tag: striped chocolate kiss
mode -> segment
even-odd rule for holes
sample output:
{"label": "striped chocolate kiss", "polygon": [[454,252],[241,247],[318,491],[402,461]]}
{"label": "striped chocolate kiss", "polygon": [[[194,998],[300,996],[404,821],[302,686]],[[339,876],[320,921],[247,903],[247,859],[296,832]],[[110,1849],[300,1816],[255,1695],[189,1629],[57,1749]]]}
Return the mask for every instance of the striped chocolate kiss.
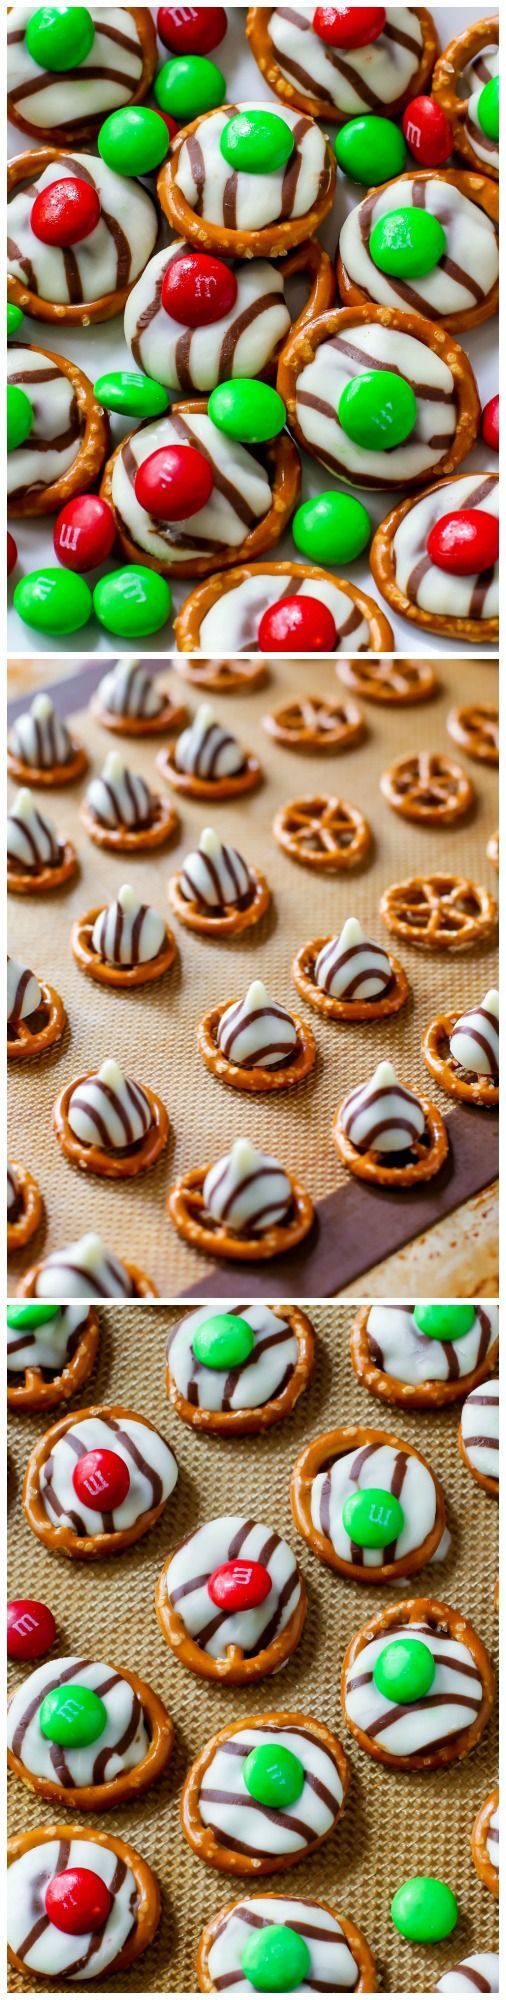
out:
{"label": "striped chocolate kiss", "polygon": [[491,989],[486,995],[481,1005],[460,1016],[456,1022],[450,1038],[450,1053],[461,1069],[476,1074],[497,1077],[499,1072],[499,995],[497,989]]}
{"label": "striped chocolate kiss", "polygon": [[315,962],[315,982],[320,989],[335,998],[358,1002],[382,997],[392,984],[392,968],[388,956],[381,946],[366,938],[356,917],[348,917],[339,937],[333,937],[323,946]]}
{"label": "striped chocolate kiss", "polygon": [[386,1061],[380,1063],[369,1082],[353,1091],[346,1100],[342,1112],[343,1129],[351,1143],[360,1151],[366,1152],[373,1149],[383,1154],[403,1152],[424,1135],[425,1119],[422,1106],[418,1098],[399,1084],[393,1065]]}
{"label": "striped chocolate kiss", "polygon": [[286,1010],[271,1000],[262,980],[255,980],[242,1001],[232,1004],[223,1014],[217,1030],[217,1045],[227,1060],[245,1069],[259,1065],[265,1068],[276,1069],[286,1066],[292,1061],[297,1049],[297,1033],[292,1017]]}

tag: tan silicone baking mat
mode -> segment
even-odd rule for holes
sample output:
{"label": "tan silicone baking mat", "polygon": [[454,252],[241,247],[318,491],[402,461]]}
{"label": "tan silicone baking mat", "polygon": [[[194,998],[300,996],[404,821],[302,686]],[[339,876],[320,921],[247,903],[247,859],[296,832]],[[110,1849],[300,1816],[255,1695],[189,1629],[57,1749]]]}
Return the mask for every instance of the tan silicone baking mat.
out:
{"label": "tan silicone baking mat", "polygon": [[[469,1849],[473,1817],[497,1780],[497,1709],[479,1747],[460,1765],[414,1777],[387,1772],[362,1753],[342,1723],[339,1698],[340,1665],[348,1640],[370,1614],[404,1594],[398,1588],[373,1589],[345,1582],[313,1557],[292,1526],[288,1495],[291,1467],[304,1442],[329,1426],[354,1421],[389,1429],[421,1448],[443,1482],[452,1544],[445,1563],[427,1567],[411,1584],[411,1592],[432,1592],[469,1616],[496,1661],[497,1625],[493,1596],[496,1568],[496,1505],[467,1474],[457,1450],[458,1410],[410,1416],[378,1403],[356,1381],[348,1354],[352,1308],[329,1305],[310,1309],[318,1337],[315,1376],[292,1418],[259,1439],[221,1441],[199,1437],[177,1419],[164,1392],[164,1342],[178,1313],[158,1306],[101,1308],[102,1350],[89,1401],[120,1402],[152,1418],[168,1439],[178,1459],[181,1478],[159,1524],[145,1541],[119,1559],[86,1565],[51,1555],[30,1533],[19,1504],[25,1459],[44,1425],[19,1418],[11,1422],[9,1595],[39,1597],[54,1609],[61,1652],[77,1649],[116,1665],[134,1666],[163,1697],[176,1725],[176,1749],[164,1781],[132,1806],[102,1816],[100,1825],[131,1839],[160,1876],[164,1914],[157,1941],[127,1975],[108,1977],[108,1990],[193,1991],[195,1950],[202,1927],[218,1909],[249,1886],[203,1866],[188,1847],[179,1828],[179,1796],[187,1766],[216,1729],[238,1717],[284,1707],[322,1718],[344,1741],[353,1773],[348,1802],[340,1827],[316,1855],[263,1884],[284,1893],[321,1896],[358,1923],[377,1958],[379,1985],[388,1991],[432,1991],[442,1972],[472,1951],[496,1948],[496,1904],[475,1874]],[[280,1676],[247,1691],[208,1685],[184,1670],[165,1645],[154,1612],[154,1584],[167,1551],[204,1519],[228,1511],[250,1512],[285,1533],[297,1552],[309,1589],[309,1614],[299,1648]],[[418,1948],[400,1939],[389,1918],[389,1902],[400,1883],[414,1874],[434,1874],[452,1884],[461,1915],[455,1936],[439,1947]],[[53,1809],[10,1779],[11,1831],[53,1821]],[[17,1975],[13,1977],[15,1991],[29,1989]]]}
{"label": "tan silicone baking mat", "polygon": [[[171,847],[135,858],[111,855],[91,844],[79,820],[79,805],[85,784],[36,796],[55,823],[76,842],[80,874],[65,892],[48,897],[8,898],[9,950],[56,986],[65,1000],[70,1025],[56,1053],[35,1065],[9,1065],[10,1153],[36,1175],[46,1202],[46,1221],[32,1248],[11,1262],[10,1289],[35,1256],[45,1255],[95,1228],[110,1248],[133,1258],[148,1272],[162,1297],[183,1295],[205,1273],[205,1261],[180,1240],[165,1214],[166,1189],[181,1172],[220,1157],[238,1135],[245,1134],[296,1172],[316,1201],[346,1180],[333,1145],[330,1120],[341,1097],[369,1075],[382,1056],[391,1056],[404,1083],[428,1090],[429,1080],[419,1052],[421,1031],[438,1010],[479,1003],[496,977],[496,943],[457,956],[408,950],[392,941],[412,981],[413,1001],[392,1022],[369,1028],[331,1026],[299,1000],[290,980],[290,965],[296,947],[312,937],[338,931],[348,914],[357,914],[369,935],[389,943],[377,906],[385,885],[423,869],[456,871],[497,892],[497,876],[486,856],[486,842],[498,823],[497,772],[457,752],[445,727],[451,705],[497,699],[497,670],[494,661],[438,662],[438,693],[424,705],[389,709],[363,702],[367,733],[362,744],[342,755],[306,756],[275,744],[262,728],[262,716],[293,693],[345,694],[333,660],[303,662],[277,657],[265,686],[247,695],[212,698],[216,713],[261,759],[265,782],[244,800],[203,807],[185,798],[180,801],[180,830]],[[209,943],[174,923],[180,957],[173,971],[161,982],[128,995],[98,986],[79,972],[68,949],[72,918],[114,897],[123,882],[132,880],[141,897],[168,915],[166,881],[209,822],[267,874],[272,890],[272,906],[262,924],[234,942]],[[52,1104],[63,1083],[113,1055],[135,1079],[154,1088],[166,1103],[173,1124],[168,1151],[149,1175],[118,1185],[87,1177],[64,1161],[51,1129]],[[222,1086],[205,1068],[196,1050],[195,1025],[211,1005],[241,996],[259,974],[277,1000],[296,1007],[310,1021],[318,1044],[318,1063],[307,1083],[290,1092],[252,1097]],[[366,813],[375,839],[365,868],[329,878],[293,863],[275,844],[271,824],[280,803],[319,790],[338,793]],[[378,788],[381,774],[394,758],[420,747],[454,753],[474,781],[477,802],[468,820],[443,831],[424,830],[391,812]],[[154,762],[159,740],[119,738],[102,730],[87,710],[71,719],[96,772],[113,746],[154,784],[162,784]],[[194,711],[201,696],[174,672],[161,678]],[[452,1105],[430,1081],[430,1092],[446,1114]],[[23,693],[19,662],[11,686],[15,700]],[[283,1266],[279,1259],[272,1288],[283,1290]],[[475,1290],[475,1274],[467,1269],[463,1289]],[[370,1261],[376,1264],[384,1246],[376,1243]],[[398,1289],[395,1263],[390,1272],[390,1289]],[[476,1113],[476,1149],[484,1114]]]}

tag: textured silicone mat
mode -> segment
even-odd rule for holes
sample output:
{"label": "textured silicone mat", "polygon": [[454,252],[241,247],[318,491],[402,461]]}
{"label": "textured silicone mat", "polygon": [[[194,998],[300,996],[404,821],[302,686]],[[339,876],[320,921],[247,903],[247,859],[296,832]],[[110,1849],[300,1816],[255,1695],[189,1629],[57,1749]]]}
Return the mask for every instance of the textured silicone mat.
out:
{"label": "textured silicone mat", "polygon": [[[497,773],[454,751],[474,782],[477,803],[468,820],[440,832],[408,822],[390,811],[378,787],[381,774],[396,756],[424,747],[453,753],[445,718],[453,703],[496,699],[497,674],[494,662],[443,661],[436,698],[421,706],[389,710],[363,703],[367,734],[361,745],[344,754],[312,758],[274,744],[262,729],[261,716],[291,694],[344,692],[331,660],[306,663],[277,658],[267,685],[252,694],[212,699],[217,714],[261,759],[265,781],[253,796],[211,807],[180,800],[180,831],[169,848],[136,858],[113,856],[91,844],[78,818],[83,785],[37,797],[50,817],[77,845],[80,874],[66,892],[48,897],[9,898],[8,929],[10,952],[52,981],[65,999],[70,1024],[59,1050],[38,1064],[9,1066],[10,1152],[35,1173],[46,1200],[46,1226],[30,1249],[11,1263],[10,1288],[33,1259],[74,1240],[86,1229],[98,1229],[110,1249],[132,1256],[149,1273],[162,1296],[177,1296],[204,1278],[207,1261],[183,1244],[166,1217],[165,1196],[171,1182],[190,1167],[218,1159],[242,1133],[290,1166],[317,1201],[346,1183],[331,1137],[331,1116],[341,1098],[369,1075],[380,1058],[391,1055],[403,1082],[428,1091],[429,1079],[420,1055],[420,1036],[427,1022],[441,1009],[479,1002],[496,977],[496,943],[455,956],[397,948],[412,983],[413,1000],[394,1021],[367,1028],[329,1024],[298,999],[289,977],[293,950],[307,939],[339,930],[347,915],[356,913],[371,936],[389,941],[377,908],[385,885],[423,869],[456,871],[497,891],[497,877],[486,857],[486,842],[498,823]],[[128,994],[99,987],[79,973],[69,950],[70,923],[77,914],[111,899],[124,881],[132,880],[141,897],[167,914],[166,881],[209,822],[267,874],[272,890],[272,906],[262,924],[234,942],[209,942],[174,924],[180,956],[174,970],[159,984]],[[123,1186],[88,1178],[65,1162],[51,1130],[51,1108],[61,1084],[112,1056],[165,1100],[173,1124],[167,1154],[152,1172]],[[315,1030],[318,1062],[307,1083],[292,1092],[252,1097],[224,1087],[205,1069],[196,1049],[195,1026],[208,1007],[240,996],[259,974],[275,998],[300,1010]],[[291,862],[271,835],[274,813],[284,800],[319,790],[338,793],[367,814],[375,841],[365,868],[329,878]],[[133,766],[163,788],[155,763],[157,741],[111,737],[86,711],[73,716],[74,732],[86,743],[94,771],[114,746]],[[359,1247],[356,1275],[400,1244],[367,1237],[367,1224]],[[194,710],[200,695],[172,673],[171,689]],[[279,1259],[268,1289],[284,1291],[283,1261]],[[430,1081],[430,1093],[447,1115],[452,1105]],[[394,1262],[389,1276],[392,1294],[402,1286]],[[484,1115],[475,1113],[477,1159]],[[324,1284],[312,1281],[308,1295],[323,1295]],[[467,1270],[463,1290],[481,1281]],[[304,1270],[298,1270],[297,1289],[304,1293]],[[12,691],[20,700],[19,670]],[[406,1204],[406,1240],[411,1233]]]}
{"label": "textured silicone mat", "polygon": [[[342,1737],[353,1770],[349,1798],[340,1826],[318,1854],[264,1883],[282,1893],[320,1896],[359,1923],[378,1961],[378,1984],[388,1991],[432,1991],[442,1972],[471,1951],[496,1948],[496,1904],[474,1873],[469,1838],[475,1814],[496,1781],[497,1709],[478,1749],[458,1766],[414,1777],[388,1772],[362,1753],[342,1723],[338,1689],[342,1656],[349,1639],[370,1614],[404,1595],[398,1587],[373,1589],[344,1581],[318,1561],[295,1533],[287,1495],[292,1465],[304,1442],[326,1428],[351,1421],[389,1429],[425,1452],[441,1479],[447,1502],[452,1547],[444,1564],[428,1566],[411,1583],[411,1595],[431,1592],[468,1615],[496,1660],[497,1632],[493,1593],[496,1570],[496,1505],[467,1474],[457,1450],[458,1411],[407,1415],[372,1398],[356,1381],[348,1353],[351,1307],[319,1306],[310,1312],[318,1335],[314,1381],[291,1419],[259,1439],[226,1442],[199,1437],[176,1418],[164,1393],[164,1349],[175,1310],[102,1307],[103,1348],[88,1400],[122,1403],[151,1418],[170,1441],[181,1469],[178,1485],[156,1530],[120,1559],[88,1565],[53,1556],[31,1535],[19,1505],[25,1460],[43,1425],[32,1420],[11,1421],[10,1596],[37,1596],[51,1605],[57,1620],[59,1650],[88,1653],[117,1665],[134,1666],[160,1693],[176,1723],[176,1748],[165,1780],[132,1807],[102,1815],[101,1826],[130,1838],[158,1873],[163,1893],[163,1920],[154,1946],[127,1975],[107,1978],[108,1991],[193,1991],[195,1950],[203,1924],[247,1885],[204,1867],[188,1848],[178,1825],[179,1795],[188,1764],[218,1727],[245,1714],[295,1708],[322,1719]],[[286,1534],[296,1551],[309,1588],[309,1614],[299,1648],[281,1674],[250,1691],[207,1685],[183,1670],[164,1643],[154,1612],[154,1583],[167,1551],[206,1517],[229,1511],[247,1511]],[[389,1918],[390,1900],[399,1883],[415,1874],[436,1874],[453,1885],[461,1915],[455,1937],[439,1947],[418,1948],[400,1939]],[[52,1821],[53,1808],[10,1780],[11,1831]],[[30,1990],[15,1974],[14,1990]]]}

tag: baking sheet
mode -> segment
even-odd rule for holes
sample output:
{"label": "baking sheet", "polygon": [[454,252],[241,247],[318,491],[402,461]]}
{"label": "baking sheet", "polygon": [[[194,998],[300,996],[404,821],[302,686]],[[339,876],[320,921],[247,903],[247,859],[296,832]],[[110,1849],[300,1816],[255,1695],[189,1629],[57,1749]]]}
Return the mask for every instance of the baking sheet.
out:
{"label": "baking sheet", "polygon": [[[41,323],[26,316],[20,339],[63,354],[77,363],[93,382],[108,370],[134,367],[124,339],[122,316],[89,330]],[[228,9],[229,25],[226,37],[212,54],[226,77],[231,101],[268,102],[274,110],[279,100],[270,91],[253,58],[245,34],[245,6]],[[13,609],[12,594],[19,577],[35,567],[54,563],[53,522],[49,517],[36,522],[18,520],[13,525],[20,561],[9,582],[8,648],[12,652],[26,651],[28,630]],[[345,569],[348,576],[376,599],[392,623],[396,648],[402,653],[451,654],[455,649],[450,635],[446,639],[393,616],[372,579],[366,554]],[[482,405],[498,390],[498,322],[494,319],[458,337],[469,356],[476,375]],[[345,214],[354,206],[366,190],[339,174],[334,210],[322,229],[320,238],[333,257]],[[481,6],[432,7],[442,50],[456,34],[484,16]],[[82,653],[110,651],[111,637],[93,617],[88,625],[73,637],[73,647]],[[303,500],[328,490],[332,476],[308,454],[303,452]],[[365,503],[376,526],[403,496],[399,489],[378,494],[351,488]],[[464,464],[464,470],[496,469],[496,458],[480,441]],[[149,652],[163,654],[175,648],[171,621],[149,641]],[[8,125],[8,151],[10,159],[31,147],[33,142],[15,126]],[[269,554],[274,560],[299,559],[289,530]],[[66,638],[37,634],[37,651],[50,654],[66,651]],[[191,592],[188,580],[173,582],[174,607],[179,608]],[[117,444],[132,426],[112,416],[112,443]],[[121,554],[92,574],[91,582],[121,563]],[[298,312],[304,296],[304,290],[294,285],[292,295]],[[165,240],[173,240],[173,234],[164,220]],[[159,44],[160,66],[169,53]],[[328,126],[332,138],[337,128]]]}
{"label": "baking sheet", "polygon": [[[356,914],[368,935],[390,942],[377,908],[384,886],[423,869],[456,871],[497,891],[497,877],[485,854],[498,814],[497,772],[458,753],[446,731],[446,716],[453,702],[497,699],[497,671],[493,662],[443,662],[436,697],[420,707],[388,709],[364,702],[365,742],[344,754],[310,758],[275,744],[261,727],[264,712],[308,688],[308,665],[279,657],[270,666],[268,685],[247,695],[212,698],[216,714],[261,759],[265,782],[247,799],[203,807],[172,794],[181,816],[180,832],[169,848],[138,856],[116,856],[91,844],[79,820],[79,803],[87,783],[37,796],[44,812],[76,843],[80,872],[66,891],[41,898],[8,897],[9,952],[54,984],[66,1003],[69,1025],[57,1051],[35,1064],[9,1064],[9,1152],[36,1175],[47,1204],[46,1227],[9,1265],[10,1291],[34,1259],[71,1242],[91,1228],[99,1231],[108,1247],[141,1263],[163,1297],[183,1296],[204,1277],[207,1261],[180,1240],[165,1212],[165,1193],[182,1171],[220,1158],[243,1133],[292,1168],[316,1201],[348,1183],[331,1138],[331,1118],[340,1099],[369,1075],[382,1056],[392,1057],[402,1081],[431,1095],[448,1118],[452,1104],[429,1078],[419,1050],[422,1030],[437,1012],[478,1003],[496,979],[496,942],[461,954],[430,954],[392,943],[412,982],[413,1000],[390,1022],[368,1027],[330,1024],[301,1001],[289,979],[294,950],[307,939],[340,930],[347,915]],[[273,900],[264,922],[232,943],[201,939],[172,920],[180,956],[172,972],[160,983],[128,993],[99,986],[79,973],[69,949],[71,923],[78,914],[113,898],[123,882],[132,880],[141,898],[171,918],[166,883],[208,823],[267,873]],[[64,1160],[51,1129],[52,1104],[63,1084],[113,1055],[135,1079],[152,1087],[166,1103],[173,1126],[166,1154],[150,1173],[119,1186],[86,1176]],[[252,1096],[224,1087],[205,1069],[196,1049],[195,1028],[208,1007],[241,996],[259,974],[275,999],[299,1011],[315,1031],[318,1064],[305,1084],[290,1092]],[[374,830],[374,849],[365,869],[327,879],[290,861],[272,837],[273,816],[282,801],[319,789],[337,793],[362,809]],[[477,798],[473,815],[453,828],[424,831],[390,811],[379,789],[380,775],[394,758],[415,748],[454,751],[473,780]],[[101,729],[87,709],[72,715],[72,727],[88,750],[96,772],[114,744],[133,767],[164,790],[155,762],[158,739],[121,739]],[[311,688],[322,695],[344,692],[332,660],[310,664]],[[286,1290],[282,1258],[261,1269],[269,1291]],[[377,1264],[389,1243],[369,1239],[364,1225],[363,1259]],[[302,1269],[296,1287],[301,1296],[321,1295],[324,1286],[305,1287]],[[402,1293],[405,1272],[390,1270],[392,1295]],[[485,1114],[475,1113],[477,1162]],[[72,688],[59,686],[54,699],[72,701]],[[169,685],[178,700],[184,688],[174,673]],[[198,690],[184,690],[191,711],[197,707]],[[19,668],[14,675],[16,702],[22,706]],[[478,1284],[467,1267],[464,1291]],[[87,678],[87,688],[100,676],[98,666]],[[235,1283],[230,1265],[224,1290]],[[407,1203],[406,1240],[411,1236]]]}
{"label": "baking sheet", "polygon": [[[25,1461],[44,1425],[30,1418],[10,1420],[9,1595],[38,1597],[50,1605],[57,1620],[59,1652],[81,1650],[119,1666],[133,1666],[162,1696],[176,1724],[176,1748],[164,1781],[135,1804],[101,1816],[100,1826],[132,1840],[160,1876],[164,1918],[149,1952],[126,1974],[108,1976],[108,1991],[187,1992],[195,1989],[194,1957],[201,1929],[218,1909],[251,1886],[204,1867],[188,1847],[179,1828],[179,1794],[189,1764],[216,1729],[247,1714],[294,1708],[321,1719],[342,1738],[353,1777],[345,1813],[333,1837],[311,1858],[263,1883],[268,1891],[322,1897],[358,1923],[378,1961],[378,1985],[389,1992],[432,1992],[442,1973],[470,1952],[497,1948],[497,1905],[475,1874],[469,1847],[473,1818],[496,1781],[497,1707],[479,1747],[460,1765],[410,1777],[384,1770],[362,1753],[342,1722],[338,1691],[341,1660],[351,1636],[373,1612],[405,1595],[398,1587],[372,1588],[345,1581],[317,1560],[294,1531],[288,1500],[290,1472],[303,1443],[331,1426],[355,1421],[383,1428],[416,1445],[428,1457],[444,1486],[452,1541],[446,1563],[429,1566],[411,1581],[410,1593],[432,1593],[468,1615],[496,1661],[497,1629],[493,1595],[497,1559],[495,1502],[467,1474],[457,1450],[458,1410],[408,1415],[378,1402],[357,1383],[348,1354],[351,1307],[318,1306],[310,1310],[318,1337],[315,1375],[292,1418],[259,1439],[220,1441],[198,1436],[178,1420],[163,1391],[166,1334],[179,1315],[170,1309],[101,1307],[102,1349],[87,1401],[119,1402],[154,1420],[179,1459],[180,1480],[161,1520],[151,1535],[121,1558],[87,1565],[52,1556],[30,1533],[19,1504]],[[299,1648],[277,1679],[266,1680],[250,1691],[203,1683],[184,1671],[164,1643],[154,1610],[154,1584],[168,1550],[205,1518],[229,1511],[248,1511],[285,1534],[296,1551],[309,1589],[309,1614]],[[414,1947],[399,1937],[388,1916],[394,1889],[413,1874],[435,1874],[451,1884],[459,1902],[460,1920],[455,1936],[438,1947]],[[52,1822],[55,1809],[10,1778],[10,1831]],[[12,1991],[30,1991],[29,1982],[11,1973]]]}

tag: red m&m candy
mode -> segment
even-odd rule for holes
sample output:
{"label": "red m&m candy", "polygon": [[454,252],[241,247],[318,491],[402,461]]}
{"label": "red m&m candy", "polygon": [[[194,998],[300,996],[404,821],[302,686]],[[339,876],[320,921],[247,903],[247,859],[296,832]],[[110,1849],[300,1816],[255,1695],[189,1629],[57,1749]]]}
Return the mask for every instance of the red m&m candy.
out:
{"label": "red m&m candy", "polygon": [[106,1922],[112,1906],[112,1897],[108,1886],[96,1872],[83,1867],[78,1867],[66,1870],[52,1878],[47,1887],[45,1897],[46,1914],[50,1922],[59,1930],[72,1936],[80,1936],[100,1930]]}
{"label": "red m&m candy", "polygon": [[77,496],[66,504],[58,516],[54,528],[54,542],[55,552],[64,566],[79,573],[87,571],[106,560],[113,549],[116,537],[116,525],[112,510],[108,502],[93,494]]}
{"label": "red m&m candy", "polygon": [[450,158],[453,148],[453,134],[451,125],[441,106],[430,96],[420,95],[409,103],[402,116],[402,128],[408,147],[420,166],[428,167],[441,165]]}
{"label": "red m&m candy", "polygon": [[208,1582],[208,1591],[213,1603],[227,1612],[248,1610],[260,1606],[271,1592],[271,1579],[267,1570],[262,1563],[237,1560],[224,1563],[213,1572]]}
{"label": "red m&m candy", "polygon": [[73,1469],[72,1481],[76,1495],[86,1507],[98,1512],[111,1512],[120,1506],[127,1496],[130,1486],[130,1477],[127,1465],[120,1455],[107,1448],[98,1447],[83,1454]]}
{"label": "red m&m candy", "polygon": [[157,15],[157,27],[159,36],[165,47],[179,54],[206,54],[221,43],[227,30],[227,16],[224,8],[203,7],[159,8]]}
{"label": "red m&m candy", "polygon": [[134,484],[135,496],[141,506],[158,521],[177,521],[191,517],[207,504],[213,488],[213,474],[211,465],[195,447],[188,445],[161,447],[139,465]]}
{"label": "red m&m candy", "polygon": [[46,1605],[36,1600],[12,1600],[7,1607],[7,1650],[9,1658],[24,1661],[38,1658],[46,1654],[53,1644],[56,1636],[56,1624],[52,1613]]}
{"label": "red m&m candy", "polygon": [[331,46],[346,49],[360,48],[378,39],[384,29],[386,20],[386,9],[381,7],[332,7],[328,8],[318,7],[313,16],[313,27],[319,38]]}
{"label": "red m&m candy", "polygon": [[483,410],[481,427],[483,439],[488,446],[495,451],[499,452],[499,395],[494,395],[487,403]]}
{"label": "red m&m candy", "polygon": [[209,253],[189,252],[170,261],[164,276],[161,296],[164,309],[179,323],[192,328],[213,323],[232,311],[237,295],[237,280],[229,266]]}
{"label": "red m&m candy", "polygon": [[17,563],[18,555],[17,545],[11,533],[7,530],[7,572],[9,576]]}
{"label": "red m&m candy", "polygon": [[427,541],[427,551],[432,560],[438,567],[451,574],[464,576],[477,574],[489,569],[497,562],[499,551],[499,525],[497,517],[485,511],[471,508],[447,514],[432,528]]}
{"label": "red m&m candy", "polygon": [[31,229],[40,241],[52,246],[68,247],[85,239],[96,227],[100,219],[100,201],[96,189],[89,183],[77,177],[70,176],[59,181],[54,181],[36,196],[31,212]]}
{"label": "red m&m candy", "polygon": [[262,652],[333,652],[336,640],[336,628],[334,619],[327,606],[317,599],[308,596],[287,596],[266,610],[261,619],[258,631],[258,647]]}

